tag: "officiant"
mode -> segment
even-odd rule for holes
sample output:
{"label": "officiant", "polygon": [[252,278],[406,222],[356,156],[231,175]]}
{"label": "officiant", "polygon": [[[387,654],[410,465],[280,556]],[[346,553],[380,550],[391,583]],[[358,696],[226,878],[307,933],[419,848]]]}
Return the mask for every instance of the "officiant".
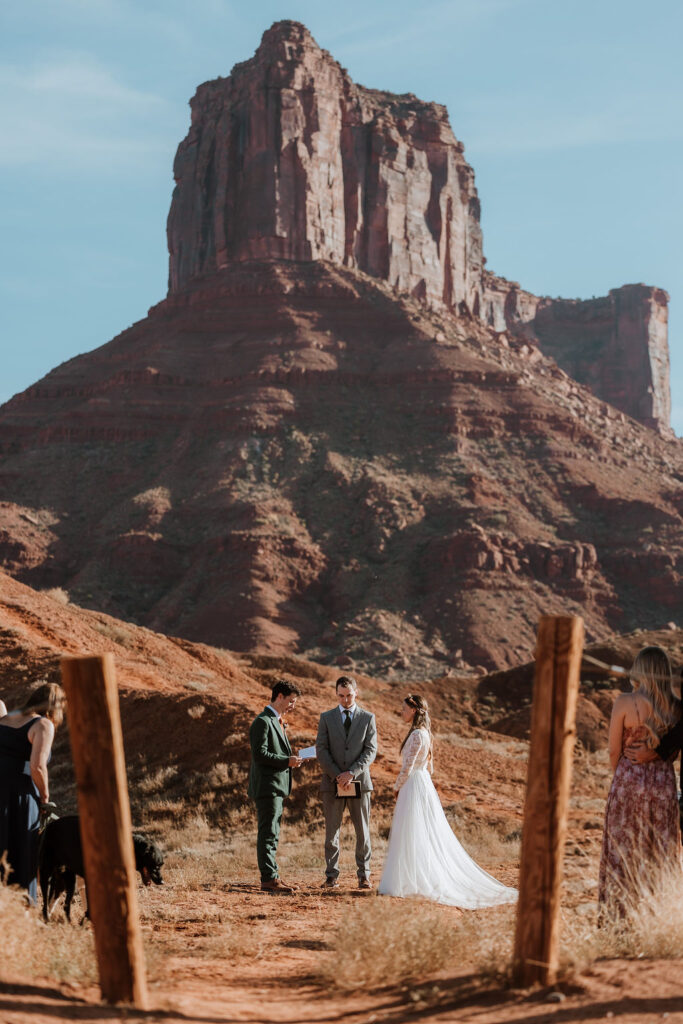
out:
{"label": "officiant", "polygon": [[355,830],[356,840],[355,855],[359,889],[371,889],[370,873],[371,845],[369,828],[371,795],[373,787],[369,769],[377,754],[377,733],[374,715],[357,704],[357,681],[351,676],[341,676],[336,683],[337,705],[320,716],[316,745],[317,758],[323,772],[320,788],[326,827],[325,844],[326,873],[323,888],[333,889],[338,887],[340,850],[339,837],[344,811],[347,806]]}

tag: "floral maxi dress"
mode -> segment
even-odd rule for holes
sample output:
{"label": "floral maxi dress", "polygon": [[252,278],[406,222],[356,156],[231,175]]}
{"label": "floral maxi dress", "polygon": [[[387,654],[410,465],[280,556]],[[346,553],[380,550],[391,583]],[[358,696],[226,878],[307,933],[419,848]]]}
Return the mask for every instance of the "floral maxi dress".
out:
{"label": "floral maxi dress", "polygon": [[642,884],[648,880],[658,868],[681,869],[680,830],[676,783],[673,764],[659,760],[636,765],[623,756],[624,747],[645,738],[648,730],[641,726],[624,728],[622,751],[612,782],[607,800],[599,878],[598,900],[601,907],[616,916],[623,916],[637,901]]}

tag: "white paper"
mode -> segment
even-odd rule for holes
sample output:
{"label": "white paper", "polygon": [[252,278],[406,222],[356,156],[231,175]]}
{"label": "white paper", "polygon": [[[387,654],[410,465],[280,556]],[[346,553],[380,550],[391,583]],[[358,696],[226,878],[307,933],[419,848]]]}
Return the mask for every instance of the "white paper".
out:
{"label": "white paper", "polygon": [[316,758],[316,746],[311,746],[309,747],[300,749],[298,752],[298,757],[303,760]]}

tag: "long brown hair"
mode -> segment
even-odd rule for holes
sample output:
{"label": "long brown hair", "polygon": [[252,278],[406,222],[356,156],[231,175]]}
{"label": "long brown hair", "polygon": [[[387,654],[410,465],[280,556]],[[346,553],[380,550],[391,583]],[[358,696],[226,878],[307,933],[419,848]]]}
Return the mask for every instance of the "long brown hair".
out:
{"label": "long brown hair", "polygon": [[38,713],[50,719],[57,728],[62,723],[64,716],[64,710],[66,703],[66,697],[62,687],[55,683],[44,683],[35,688],[28,697],[21,710],[24,714],[33,713]]}
{"label": "long brown hair", "polygon": [[430,746],[430,754],[432,750],[432,739],[431,724],[427,700],[421,696],[410,694],[403,700],[409,707],[415,711],[409,730],[402,743],[400,749],[401,753],[410,735],[416,730],[421,728],[426,730],[429,734]]}
{"label": "long brown hair", "polygon": [[649,734],[647,741],[648,746],[653,747],[657,746],[662,735],[670,729],[679,719],[681,715],[680,703],[672,693],[672,670],[669,658],[665,651],[660,647],[652,645],[644,648],[637,654],[630,671],[630,676],[634,690],[646,697],[651,705],[651,711],[644,724]]}

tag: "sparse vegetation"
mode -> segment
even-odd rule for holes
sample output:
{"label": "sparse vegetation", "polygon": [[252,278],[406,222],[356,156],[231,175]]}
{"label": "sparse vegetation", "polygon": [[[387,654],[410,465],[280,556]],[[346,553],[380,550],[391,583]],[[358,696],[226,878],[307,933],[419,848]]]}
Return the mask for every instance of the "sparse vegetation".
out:
{"label": "sparse vegetation", "polygon": [[3,937],[0,961],[0,981],[6,983],[17,979],[36,978],[48,978],[62,981],[93,982],[97,978],[92,929],[74,927],[63,921],[56,921],[47,926],[40,919],[36,910],[27,906],[26,896],[23,892],[0,884],[0,931]]}
{"label": "sparse vegetation", "polygon": [[68,605],[70,601],[69,594],[64,588],[58,587],[47,589],[42,591],[43,595],[63,605]]}
{"label": "sparse vegetation", "polygon": [[428,903],[421,899],[396,900],[378,896],[345,917],[331,940],[332,954],[321,963],[320,978],[323,983],[350,990],[409,984],[432,977],[454,964],[466,964],[486,975],[496,974],[511,960],[513,911],[509,907],[471,913]]}

